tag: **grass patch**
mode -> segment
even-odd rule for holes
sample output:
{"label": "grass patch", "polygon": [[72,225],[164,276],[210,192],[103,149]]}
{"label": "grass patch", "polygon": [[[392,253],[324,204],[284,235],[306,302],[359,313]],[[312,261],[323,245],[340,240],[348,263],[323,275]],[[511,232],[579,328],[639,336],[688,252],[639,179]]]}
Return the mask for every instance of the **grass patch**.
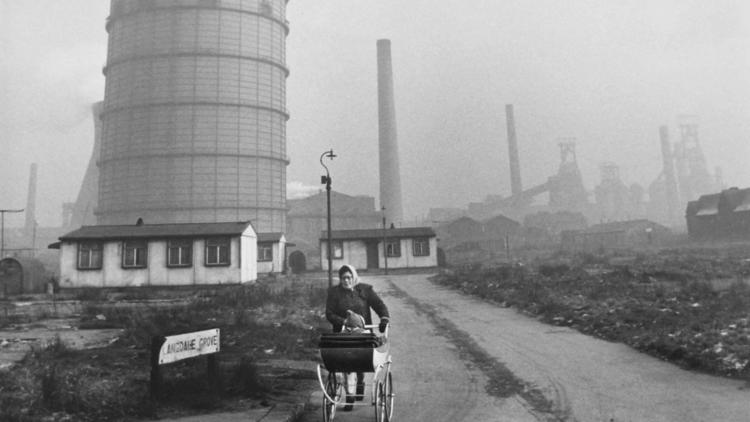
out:
{"label": "grass patch", "polygon": [[[81,327],[98,328],[123,328],[125,333],[115,342],[103,349],[73,350],[59,339],[33,351],[22,364],[0,373],[0,421],[74,420],[85,422],[140,418],[153,418],[218,409],[230,409],[239,402],[249,406],[266,404],[285,391],[294,390],[300,382],[296,379],[271,376],[259,363],[270,359],[317,359],[317,339],[324,324],[325,287],[295,280],[282,286],[250,285],[198,290],[193,292],[182,292],[180,300],[152,302],[131,306],[112,300],[109,294],[79,291],[79,297],[87,298],[81,318]],[[149,359],[151,336],[170,335],[203,330],[218,327],[221,331],[221,351],[218,357],[218,382],[206,376],[207,367],[206,358],[200,357],[163,366],[163,395],[155,402],[149,396]]]}
{"label": "grass patch", "polygon": [[536,316],[550,324],[572,327],[584,333],[612,341],[622,342],[642,351],[684,367],[717,375],[743,378],[750,376],[750,312],[750,289],[742,277],[718,290],[710,280],[745,273],[747,263],[730,256],[682,256],[666,252],[655,256],[637,256],[627,264],[610,265],[606,259],[590,255],[574,257],[564,264],[541,262],[526,266],[475,267],[444,273],[434,278],[436,282],[488,300],[504,304]]}

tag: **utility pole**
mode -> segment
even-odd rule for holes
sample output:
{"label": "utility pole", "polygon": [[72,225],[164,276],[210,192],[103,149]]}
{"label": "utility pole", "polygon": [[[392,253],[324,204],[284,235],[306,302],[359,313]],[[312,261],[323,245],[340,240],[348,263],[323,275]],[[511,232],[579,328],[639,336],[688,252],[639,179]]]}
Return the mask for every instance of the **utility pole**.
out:
{"label": "utility pole", "polygon": [[19,213],[24,211],[24,209],[0,209],[0,259],[3,259],[5,254],[4,243],[4,219],[6,213]]}
{"label": "utility pole", "polygon": [[383,206],[382,205],[381,209],[383,213],[382,221],[383,233],[383,246],[384,268],[384,272],[387,276],[388,273],[387,252],[387,239],[386,237],[387,233],[386,226],[386,222],[385,207]]}

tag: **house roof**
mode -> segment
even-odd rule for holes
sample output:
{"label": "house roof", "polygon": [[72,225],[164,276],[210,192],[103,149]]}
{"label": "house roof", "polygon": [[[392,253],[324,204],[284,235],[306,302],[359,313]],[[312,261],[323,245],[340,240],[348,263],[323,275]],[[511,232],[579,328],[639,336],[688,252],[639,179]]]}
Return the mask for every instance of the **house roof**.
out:
{"label": "house roof", "polygon": [[77,240],[100,240],[134,238],[155,238],[201,236],[222,236],[241,235],[247,228],[252,226],[250,222],[224,222],[220,223],[187,223],[165,224],[119,225],[107,225],[85,226],[59,237],[60,241]]}
{"label": "house roof", "polygon": [[[375,239],[381,239],[385,236],[391,238],[398,237],[398,238],[421,237],[435,237],[436,235],[433,229],[429,227],[412,227],[408,228],[390,228],[384,231],[383,229],[364,229],[342,230],[333,230],[330,237],[334,240],[352,240]],[[323,231],[319,240],[327,240],[327,231]]]}
{"label": "house roof", "polygon": [[521,225],[520,223],[506,216],[500,214],[484,220],[482,221],[486,225],[505,224],[509,224],[517,226]]}
{"label": "house roof", "polygon": [[270,233],[257,233],[257,241],[260,242],[277,242],[281,240],[284,236],[284,234],[280,232],[272,232]]}

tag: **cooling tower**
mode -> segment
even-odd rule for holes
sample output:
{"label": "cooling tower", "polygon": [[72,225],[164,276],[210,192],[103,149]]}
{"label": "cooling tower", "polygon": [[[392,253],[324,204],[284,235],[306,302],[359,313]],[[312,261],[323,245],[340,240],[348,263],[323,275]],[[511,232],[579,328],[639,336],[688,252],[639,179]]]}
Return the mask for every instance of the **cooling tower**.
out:
{"label": "cooling tower", "polygon": [[506,111],[507,133],[509,155],[510,170],[511,182],[511,191],[512,195],[516,195],[522,193],[522,188],[520,166],[514,118],[513,108],[513,104],[506,104]]}
{"label": "cooling tower", "polygon": [[390,40],[382,39],[377,41],[378,104],[379,136],[380,206],[385,208],[385,217],[389,223],[399,223],[403,221],[403,215],[399,164],[395,108]]}
{"label": "cooling tower", "polygon": [[285,101],[286,78],[285,47],[288,25],[285,18],[286,0],[150,0],[144,1],[112,0],[107,26],[109,37],[102,129],[97,216],[98,224],[134,224],[139,217],[148,223],[211,222],[251,220],[258,232],[284,232],[286,217],[286,122],[288,118]]}
{"label": "cooling tower", "polygon": [[102,132],[101,115],[103,108],[103,102],[97,102],[92,105],[92,114],[94,125],[94,141],[91,156],[77,197],[70,210],[69,228],[77,228],[83,225],[92,225],[96,224],[96,218],[94,214],[97,204],[99,172],[97,165],[100,153]]}

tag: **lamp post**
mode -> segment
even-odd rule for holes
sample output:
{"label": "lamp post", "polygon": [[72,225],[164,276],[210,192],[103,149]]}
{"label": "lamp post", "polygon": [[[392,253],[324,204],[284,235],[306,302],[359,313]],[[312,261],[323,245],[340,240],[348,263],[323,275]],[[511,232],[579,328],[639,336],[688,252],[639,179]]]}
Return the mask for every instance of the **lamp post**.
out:
{"label": "lamp post", "polygon": [[330,199],[331,183],[331,179],[329,171],[327,167],[323,162],[323,158],[327,157],[332,160],[335,156],[331,148],[320,156],[320,162],[327,174],[321,177],[321,183],[326,185],[327,205],[327,250],[328,272],[328,287],[332,287],[332,248],[331,244],[332,240],[331,235],[331,204]]}
{"label": "lamp post", "polygon": [[387,243],[386,236],[387,232],[386,227],[386,220],[385,209],[387,209],[383,206],[382,205],[381,209],[383,213],[382,221],[383,233],[383,245],[384,267],[384,272],[387,276],[388,272],[387,251]]}
{"label": "lamp post", "polygon": [[5,213],[19,213],[24,211],[24,209],[0,209],[0,259],[4,259],[4,221]]}

